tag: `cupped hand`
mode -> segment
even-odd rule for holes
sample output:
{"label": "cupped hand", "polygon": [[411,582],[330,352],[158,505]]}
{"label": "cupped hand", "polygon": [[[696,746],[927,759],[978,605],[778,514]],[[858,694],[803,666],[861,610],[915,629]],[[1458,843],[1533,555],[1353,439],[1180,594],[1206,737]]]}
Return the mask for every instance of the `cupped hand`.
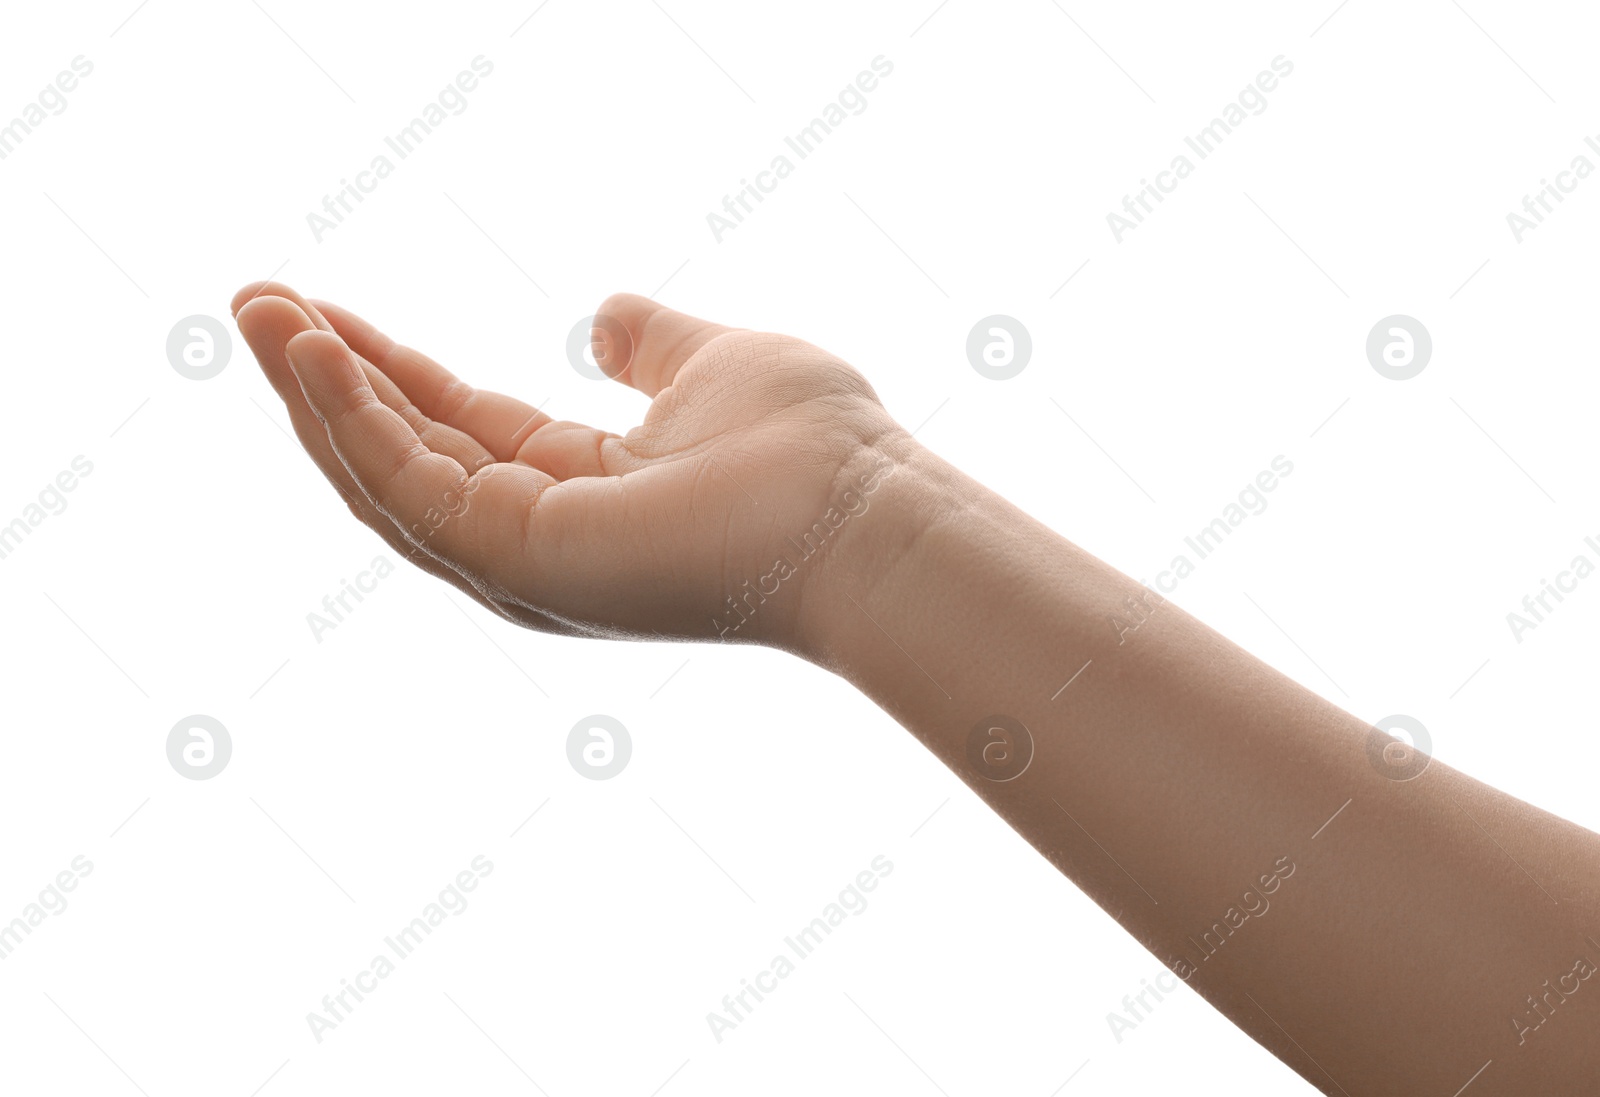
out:
{"label": "cupped hand", "polygon": [[430,358],[396,342],[353,313],[271,282],[246,285],[232,301],[238,327],[285,405],[302,445],[359,518],[408,559],[518,624],[546,631],[593,635],[745,640],[796,647],[803,589],[823,569],[824,541],[893,465],[885,454],[909,441],[860,374],[839,359],[801,340],[704,322],[633,295],[613,295],[600,308],[595,347],[608,375],[651,398],[642,424],[622,435],[550,417],[514,397],[472,388]]}

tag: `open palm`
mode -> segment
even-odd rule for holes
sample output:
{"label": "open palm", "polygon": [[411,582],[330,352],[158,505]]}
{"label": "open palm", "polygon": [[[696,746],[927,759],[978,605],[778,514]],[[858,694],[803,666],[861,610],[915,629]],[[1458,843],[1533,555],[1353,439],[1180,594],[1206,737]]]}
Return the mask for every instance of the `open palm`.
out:
{"label": "open palm", "polygon": [[817,553],[890,467],[883,442],[904,436],[859,372],[802,340],[710,324],[633,295],[612,296],[601,308],[596,351],[608,375],[653,398],[642,425],[622,435],[551,418],[515,397],[473,389],[427,356],[393,341],[356,315],[330,303],[308,301],[281,283],[256,283],[242,289],[232,302],[239,328],[286,406],[300,441],[356,515],[397,551],[520,625],[565,633],[741,639],[788,645]]}

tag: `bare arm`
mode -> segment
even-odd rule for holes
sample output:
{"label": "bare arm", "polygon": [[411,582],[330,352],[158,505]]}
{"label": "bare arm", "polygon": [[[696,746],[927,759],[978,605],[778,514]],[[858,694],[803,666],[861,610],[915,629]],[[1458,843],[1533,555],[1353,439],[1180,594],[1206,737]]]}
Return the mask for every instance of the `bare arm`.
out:
{"label": "bare arm", "polygon": [[914,444],[883,440],[895,470],[870,497],[870,509],[807,598],[807,652],[860,687],[970,784],[1001,816],[1183,980],[1268,1049],[1328,1094],[1454,1094],[1474,1077],[1472,1093],[1592,1092],[1600,1077],[1600,917],[1600,838],[1418,754],[1281,675],[1176,607],[1060,537]]}
{"label": "bare arm", "polygon": [[642,424],[624,435],[552,419],[513,397],[475,389],[347,311],[259,283],[235,297],[236,318],[308,451],[357,517],[410,559],[515,624],[568,634],[756,642],[786,649],[836,671],[863,689],[971,785],[1007,821],[1181,978],[1270,1050],[1329,1095],[1593,1093],[1600,1056],[1600,838],[1397,746],[1068,542],[922,448],[884,410],[864,377],[803,340],[706,323],[633,296],[605,303],[595,349],[610,375],[652,400]]}

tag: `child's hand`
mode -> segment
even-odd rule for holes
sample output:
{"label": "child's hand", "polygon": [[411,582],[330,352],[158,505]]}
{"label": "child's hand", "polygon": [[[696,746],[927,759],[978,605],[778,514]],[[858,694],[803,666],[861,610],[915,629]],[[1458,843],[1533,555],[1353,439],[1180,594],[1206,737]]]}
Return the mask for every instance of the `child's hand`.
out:
{"label": "child's hand", "polygon": [[[473,389],[423,354],[393,342],[362,319],[332,304],[308,301],[283,285],[257,282],[242,289],[232,302],[240,329],[285,404],[302,443],[358,516],[399,552],[518,623],[549,631],[741,639],[799,648],[801,595],[831,553],[805,560],[803,539],[832,507],[848,506],[886,461],[881,449],[902,450],[910,443],[859,373],[833,356],[798,339],[710,324],[629,294],[608,298],[599,314],[616,322],[601,354],[607,373],[653,399],[642,425],[622,435],[551,418],[513,397]],[[766,591],[736,612],[727,601],[759,586]],[[774,573],[780,558],[796,564],[791,574]]]}

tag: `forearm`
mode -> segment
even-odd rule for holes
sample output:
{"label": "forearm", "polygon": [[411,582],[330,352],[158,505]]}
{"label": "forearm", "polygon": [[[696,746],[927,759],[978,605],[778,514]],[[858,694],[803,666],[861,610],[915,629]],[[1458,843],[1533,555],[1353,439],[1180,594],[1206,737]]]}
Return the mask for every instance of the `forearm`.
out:
{"label": "forearm", "polygon": [[[996,811],[1189,985],[1326,1093],[1454,1092],[1491,1059],[1474,1089],[1492,1094],[1539,1082],[1570,1087],[1599,1075],[1600,982],[1572,974],[1579,958],[1600,966],[1600,838],[1435,763],[1408,781],[1370,757],[1372,728],[1301,687],[905,439],[882,442],[896,463],[806,595],[806,654],[857,684],[970,784]],[[988,730],[999,715],[1025,726],[1032,751],[1025,769]]]}
{"label": "forearm", "polygon": [[[236,314],[307,447],[356,512],[397,546],[426,529],[426,561],[493,609],[528,625],[610,635],[673,636],[778,644],[844,674],[908,727],[1022,834],[1188,984],[1327,1093],[1440,1093],[1593,1092],[1600,998],[1600,839],[1434,763],[1405,782],[1371,757],[1370,727],[1296,685],[929,454],[893,423],[859,373],[820,349],[787,337],[714,325],[623,294],[601,306],[627,336],[617,377],[655,399],[645,423],[624,437],[550,417],[508,396],[470,389],[426,356],[397,345],[353,314],[260,285],[240,291]],[[473,468],[472,506],[438,520],[440,500],[458,499]]]}

